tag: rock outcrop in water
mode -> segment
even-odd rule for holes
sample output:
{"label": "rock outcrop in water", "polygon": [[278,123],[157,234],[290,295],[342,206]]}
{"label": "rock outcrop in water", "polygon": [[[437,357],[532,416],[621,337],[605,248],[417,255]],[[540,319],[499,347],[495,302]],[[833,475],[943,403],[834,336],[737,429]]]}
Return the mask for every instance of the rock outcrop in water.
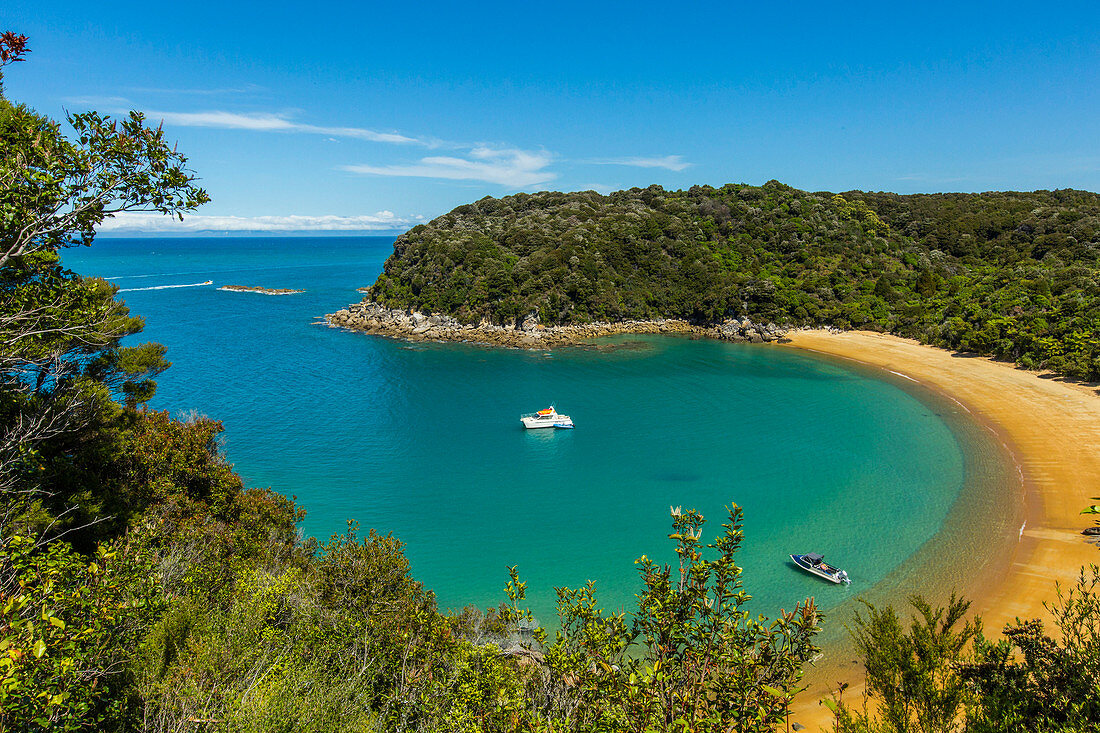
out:
{"label": "rock outcrop in water", "polygon": [[773,323],[759,324],[747,318],[727,320],[712,326],[697,325],[678,319],[636,320],[561,326],[543,326],[536,314],[527,314],[516,323],[500,326],[484,320],[477,324],[463,324],[450,315],[426,314],[413,310],[390,309],[380,304],[366,300],[326,316],[326,321],[330,326],[416,341],[453,341],[479,343],[525,348],[542,348],[583,344],[594,338],[619,334],[666,333],[685,333],[731,341],[762,343],[779,340],[787,331]]}
{"label": "rock outcrop in water", "polygon": [[256,286],[227,285],[217,288],[221,291],[234,292],[247,292],[268,295],[285,295],[296,294],[305,292],[305,290],[284,288],[271,288]]}

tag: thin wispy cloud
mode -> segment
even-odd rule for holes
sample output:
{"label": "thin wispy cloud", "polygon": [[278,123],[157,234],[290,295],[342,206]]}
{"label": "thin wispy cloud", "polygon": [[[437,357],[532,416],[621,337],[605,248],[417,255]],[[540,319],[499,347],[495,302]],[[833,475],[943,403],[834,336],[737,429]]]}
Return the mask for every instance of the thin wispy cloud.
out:
{"label": "thin wispy cloud", "polygon": [[90,108],[104,107],[117,108],[131,105],[131,101],[127,98],[119,96],[82,96],[80,97],[66,97],[63,101],[67,104]]}
{"label": "thin wispy cloud", "polygon": [[[153,122],[160,120],[169,125],[269,132],[313,134],[395,144],[415,144],[427,147],[436,147],[439,141],[414,138],[394,132],[382,132],[366,128],[346,126],[327,126],[295,122],[288,113],[257,112],[245,113],[216,110],[189,112],[160,111],[143,109],[146,119]],[[127,98],[118,96],[96,97],[67,98],[66,103],[89,108],[107,108],[112,114],[126,114],[129,108],[141,108]]]}
{"label": "thin wispy cloud", "polygon": [[529,151],[517,148],[447,142],[431,137],[413,137],[394,132],[385,132],[359,127],[310,124],[294,120],[289,113],[261,112],[233,112],[222,110],[187,112],[146,110],[145,115],[149,121],[162,121],[165,125],[281,133],[297,133],[323,135],[329,140],[350,139],[401,145],[416,145],[431,148],[449,148],[457,152],[449,156],[428,156],[414,162],[381,165],[367,164],[340,166],[342,170],[364,175],[431,178],[493,183],[515,188],[537,185],[556,179],[557,175],[547,169],[555,157],[546,150]]}
{"label": "thin wispy cloud", "polygon": [[[297,121],[290,112],[235,112],[226,110],[178,111],[147,109],[143,112],[149,121],[174,126],[289,134],[293,133],[320,135],[332,141],[354,139],[380,143],[452,149],[453,155],[423,157],[416,161],[381,164],[367,163],[339,166],[341,170],[362,175],[393,177],[409,177],[490,183],[516,189],[545,184],[558,178],[558,174],[549,169],[556,156],[545,150],[527,150],[512,146],[496,146],[447,142],[433,137],[414,137],[398,133],[351,126],[321,125]],[[586,161],[590,163],[683,171],[692,165],[677,154],[661,157],[628,157]],[[72,100],[78,103],[106,103],[116,108],[130,104],[124,97]],[[174,90],[213,93],[236,91],[231,89],[217,90]],[[144,91],[174,91],[148,89]]]}
{"label": "thin wispy cloud", "polygon": [[629,157],[593,160],[591,163],[603,165],[615,165],[646,168],[660,168],[672,171],[679,172],[690,167],[694,164],[684,161],[681,155],[670,155],[661,157]]}
{"label": "thin wispy cloud", "polygon": [[196,215],[186,216],[182,222],[175,218],[153,213],[123,212],[105,220],[98,228],[99,233],[164,233],[239,231],[292,232],[311,231],[390,231],[409,227],[423,220],[423,216],[401,217],[388,210],[383,210],[370,215],[348,216],[319,216],[295,215],[242,217],[238,216]]}
{"label": "thin wispy cloud", "polygon": [[375,142],[429,145],[425,141],[392,132],[381,132],[365,128],[315,125],[296,122],[284,114],[263,112],[255,113],[240,113],[217,110],[194,112],[171,112],[146,110],[145,115],[151,120],[161,120],[168,125],[290,133],[304,133],[360,139]]}
{"label": "thin wispy cloud", "polygon": [[493,148],[479,146],[470,150],[467,157],[443,156],[426,156],[416,163],[377,166],[366,164],[340,166],[342,170],[365,175],[432,178],[455,180],[467,180],[498,184],[514,188],[519,188],[541,184],[555,179],[558,175],[547,169],[553,160],[553,155],[546,150],[530,151],[513,148]]}
{"label": "thin wispy cloud", "polygon": [[247,94],[267,92],[267,88],[259,85],[247,84],[237,87],[213,88],[169,88],[147,87],[130,87],[125,90],[137,93],[160,94],[199,95]]}

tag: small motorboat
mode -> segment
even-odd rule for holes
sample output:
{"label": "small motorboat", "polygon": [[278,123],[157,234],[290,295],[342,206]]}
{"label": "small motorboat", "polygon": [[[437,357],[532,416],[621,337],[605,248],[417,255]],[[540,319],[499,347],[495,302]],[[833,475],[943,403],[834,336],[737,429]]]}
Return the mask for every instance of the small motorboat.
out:
{"label": "small motorboat", "polygon": [[843,583],[847,584],[851,582],[847,573],[843,570],[825,563],[823,555],[815,553],[808,553],[799,555],[791,554],[791,558],[798,567],[812,574],[837,584]]}
{"label": "small motorboat", "polygon": [[535,413],[521,415],[521,421],[526,429],[546,428],[557,428],[570,429],[574,427],[573,422],[569,416],[560,414],[556,412],[555,408],[553,406]]}

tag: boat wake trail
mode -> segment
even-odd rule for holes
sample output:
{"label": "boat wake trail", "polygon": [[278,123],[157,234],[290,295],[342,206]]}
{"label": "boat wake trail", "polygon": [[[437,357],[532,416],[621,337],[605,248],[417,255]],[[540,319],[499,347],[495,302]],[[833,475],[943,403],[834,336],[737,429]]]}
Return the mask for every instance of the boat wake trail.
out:
{"label": "boat wake trail", "polygon": [[150,287],[130,288],[118,289],[119,293],[138,291],[146,291],[179,288],[185,288],[210,286],[214,283],[211,280],[199,283],[152,286]]}

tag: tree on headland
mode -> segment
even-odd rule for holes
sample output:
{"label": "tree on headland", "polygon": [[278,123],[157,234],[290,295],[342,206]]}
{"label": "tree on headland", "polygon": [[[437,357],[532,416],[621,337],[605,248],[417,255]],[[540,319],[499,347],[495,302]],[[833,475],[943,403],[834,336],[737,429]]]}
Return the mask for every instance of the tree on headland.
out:
{"label": "tree on headland", "polygon": [[0,101],[3,114],[0,134],[0,267],[32,251],[52,251],[77,244],[90,245],[95,236],[95,227],[105,219],[121,212],[156,212],[179,217],[210,200],[204,190],[194,185],[195,176],[186,166],[187,158],[166,142],[162,128],[145,127],[143,114],[134,111],[119,121],[93,112],[66,115],[67,123],[74,129],[75,141],[62,135],[59,124],[2,97],[3,67],[21,61],[28,50],[26,36],[6,32],[0,35]]}
{"label": "tree on headland", "polygon": [[[164,605],[150,553],[120,544],[127,517],[148,501],[146,488],[124,473],[125,466],[141,460],[133,443],[134,428],[157,424],[133,409],[154,395],[154,377],[168,365],[160,345],[121,346],[121,339],[141,332],[143,323],[115,298],[117,288],[102,280],[83,277],[61,266],[59,248],[92,244],[97,226],[106,218],[123,211],[156,211],[179,216],[208,200],[180,154],[165,141],[163,130],[147,128],[137,112],[117,121],[93,112],[66,116],[74,135],[64,135],[59,124],[2,96],[3,70],[29,53],[26,36],[0,33],[0,729],[114,729],[126,718],[129,678],[125,668],[134,648]],[[203,465],[197,457],[182,462],[184,452],[159,429],[156,444],[175,453],[171,461],[194,471]],[[194,447],[209,461],[211,438]]]}
{"label": "tree on headland", "polygon": [[[0,443],[0,491],[5,500],[0,516],[0,534],[7,532],[13,520],[39,513],[52,492],[45,488],[47,475],[75,453],[81,427],[100,425],[116,416],[115,397],[135,406],[153,395],[153,377],[167,366],[163,348],[153,344],[122,348],[121,339],[141,331],[143,323],[115,298],[116,288],[101,280],[79,276],[60,265],[59,248],[91,244],[103,219],[125,211],[156,211],[179,217],[208,200],[182,155],[167,143],[162,128],[148,128],[139,112],[118,121],[93,112],[66,116],[74,137],[64,136],[59,124],[5,98],[0,98]],[[26,37],[9,32],[0,35],[0,68],[19,61],[29,50]],[[50,527],[64,506],[42,514]]]}
{"label": "tree on headland", "polygon": [[7,31],[0,34],[0,98],[3,98],[3,77],[2,70],[5,66],[22,61],[24,56],[29,50],[27,46],[28,36]]}

